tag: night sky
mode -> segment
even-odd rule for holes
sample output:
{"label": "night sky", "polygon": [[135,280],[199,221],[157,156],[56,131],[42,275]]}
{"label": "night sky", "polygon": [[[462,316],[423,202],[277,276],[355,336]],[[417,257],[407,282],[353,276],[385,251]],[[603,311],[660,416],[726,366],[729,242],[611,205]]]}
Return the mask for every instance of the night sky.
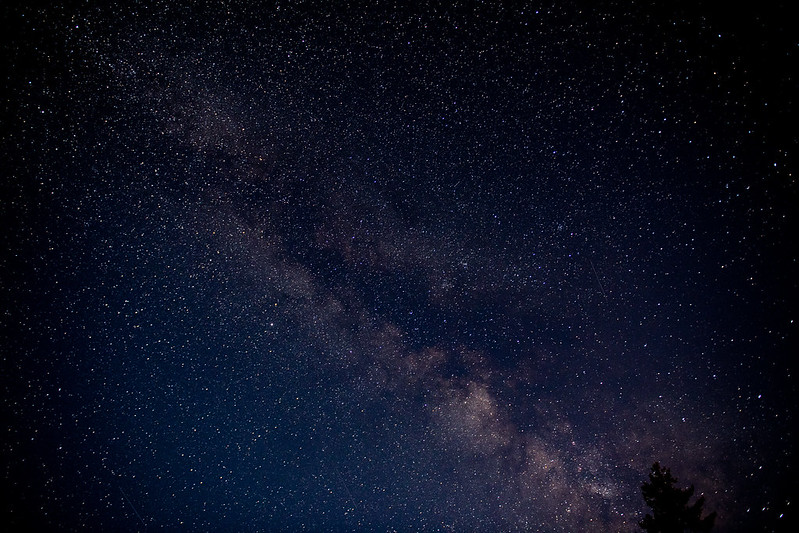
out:
{"label": "night sky", "polygon": [[657,9],[618,2],[540,4],[451,3],[408,6],[238,2],[74,3],[39,9],[14,1],[3,3],[0,159],[0,338],[2,522],[8,530],[199,531],[633,531],[646,510],[639,488],[654,460],[668,466],[683,486],[695,484],[722,531],[786,530],[797,521],[797,339],[799,186],[795,172],[798,36],[787,10],[758,1],[740,13],[675,1]]}

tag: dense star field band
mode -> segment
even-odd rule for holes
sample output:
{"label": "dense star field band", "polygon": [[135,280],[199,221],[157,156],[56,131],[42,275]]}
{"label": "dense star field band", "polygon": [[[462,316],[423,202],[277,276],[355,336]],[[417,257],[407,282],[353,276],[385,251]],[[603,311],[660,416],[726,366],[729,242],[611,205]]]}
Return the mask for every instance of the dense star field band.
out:
{"label": "dense star field band", "polygon": [[56,3],[42,9],[12,1],[3,4],[0,267],[3,525],[10,531],[633,531],[649,511],[642,490],[657,462],[677,477],[676,499],[692,484],[719,531],[789,530],[795,520],[797,264],[794,100],[799,48],[785,8],[759,5],[742,14],[679,1],[660,8],[604,3],[420,5],[224,2]]}

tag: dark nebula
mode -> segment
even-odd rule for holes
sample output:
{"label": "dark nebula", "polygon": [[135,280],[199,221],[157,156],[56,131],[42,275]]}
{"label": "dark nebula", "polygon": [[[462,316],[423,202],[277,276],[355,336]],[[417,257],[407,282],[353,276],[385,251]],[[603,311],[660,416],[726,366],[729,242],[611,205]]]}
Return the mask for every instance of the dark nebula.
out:
{"label": "dark nebula", "polygon": [[13,1],[3,3],[0,300],[2,307],[2,521],[10,531],[438,531],[633,531],[646,510],[640,489],[654,460],[670,468],[683,487],[693,483],[722,531],[789,530],[797,519],[797,212],[795,99],[799,39],[787,9],[759,5],[739,14],[693,2],[670,2],[658,9],[614,2],[541,4],[429,3],[413,9],[384,3],[238,2],[77,2],[40,8]]}

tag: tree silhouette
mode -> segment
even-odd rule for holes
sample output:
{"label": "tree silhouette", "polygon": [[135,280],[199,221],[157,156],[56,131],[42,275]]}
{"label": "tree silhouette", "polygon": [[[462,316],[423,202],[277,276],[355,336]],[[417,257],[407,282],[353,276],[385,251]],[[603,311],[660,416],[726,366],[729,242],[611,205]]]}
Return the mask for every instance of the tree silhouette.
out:
{"label": "tree silhouette", "polygon": [[668,468],[664,469],[655,461],[649,474],[649,482],[645,482],[641,487],[644,499],[654,513],[646,515],[639,524],[641,528],[650,533],[709,532],[713,526],[716,516],[715,511],[704,518],[701,517],[705,500],[704,496],[700,496],[692,505],[687,505],[694,493],[694,485],[686,489],[681,489],[674,486],[678,480],[672,476]]}

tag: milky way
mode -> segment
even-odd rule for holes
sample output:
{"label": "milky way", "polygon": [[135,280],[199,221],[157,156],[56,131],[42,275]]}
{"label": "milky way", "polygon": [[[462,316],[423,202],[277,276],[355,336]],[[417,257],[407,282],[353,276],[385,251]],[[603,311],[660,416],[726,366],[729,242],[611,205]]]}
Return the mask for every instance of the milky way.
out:
{"label": "milky way", "polygon": [[561,6],[332,7],[307,4],[184,6],[172,3],[4,9],[2,179],[2,258],[3,520],[17,530],[331,531],[336,530],[633,531],[646,510],[639,488],[654,460],[670,467],[683,485],[695,484],[722,531],[787,529],[796,516],[795,445],[796,242],[797,185],[793,167],[797,42],[779,8],[734,15],[696,7],[659,9]]}

